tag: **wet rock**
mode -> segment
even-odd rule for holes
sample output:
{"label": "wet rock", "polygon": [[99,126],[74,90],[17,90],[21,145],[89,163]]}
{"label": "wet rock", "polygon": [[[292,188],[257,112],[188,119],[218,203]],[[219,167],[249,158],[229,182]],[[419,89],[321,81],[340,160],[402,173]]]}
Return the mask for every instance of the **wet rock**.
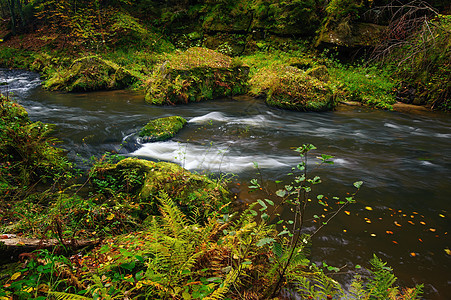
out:
{"label": "wet rock", "polygon": [[265,97],[267,105],[287,109],[301,111],[325,111],[334,109],[336,105],[331,87],[327,83],[309,75],[303,71],[291,66],[270,67],[262,68],[250,81],[251,91],[254,95]]}
{"label": "wet rock", "polygon": [[57,72],[45,82],[44,86],[49,89],[54,90],[59,90],[71,92],[76,92],[102,90],[108,90],[125,88],[137,81],[137,77],[133,75],[127,70],[112,62],[101,58],[97,56],[88,56],[76,60],[71,64],[69,68]]}
{"label": "wet rock", "polygon": [[321,65],[307,70],[305,75],[308,75],[317,79],[321,81],[328,82],[330,79],[330,75],[328,69],[323,65]]}
{"label": "wet rock", "polygon": [[186,119],[179,116],[171,116],[152,120],[148,123],[140,130],[139,136],[143,138],[143,141],[148,142],[162,141],[167,140],[175,136],[175,134],[183,128],[187,122]]}
{"label": "wet rock", "polygon": [[184,52],[173,55],[165,62],[161,65],[157,66],[148,82],[146,94],[146,101],[150,103],[159,105],[166,104],[183,104],[205,100],[243,94],[247,92],[247,80],[249,71],[249,67],[245,66],[240,62],[220,53],[206,48],[194,47]]}
{"label": "wet rock", "polygon": [[132,158],[127,158],[115,164],[109,164],[98,167],[92,171],[94,184],[100,182],[104,188],[110,184],[123,189],[136,196],[141,206],[141,212],[144,216],[157,213],[158,209],[158,198],[161,193],[166,193],[183,209],[190,213],[195,210],[202,212],[217,209],[224,204],[229,202],[229,193],[220,182],[215,181],[206,176],[192,173],[176,164],[164,162],[156,162]]}
{"label": "wet rock", "polygon": [[351,23],[346,20],[335,26],[323,30],[318,39],[316,45],[320,47],[339,46],[350,48],[370,46],[371,47],[377,46],[380,42],[387,26],[378,25],[370,23],[361,23],[357,22]]}

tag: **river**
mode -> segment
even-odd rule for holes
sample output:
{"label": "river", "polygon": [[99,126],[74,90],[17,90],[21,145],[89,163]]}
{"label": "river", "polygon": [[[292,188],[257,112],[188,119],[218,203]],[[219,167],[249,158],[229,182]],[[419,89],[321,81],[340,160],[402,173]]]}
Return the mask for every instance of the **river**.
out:
{"label": "river", "polygon": [[[0,70],[0,81],[9,83],[0,87],[2,93],[13,93],[29,113],[30,119],[56,124],[55,135],[64,142],[60,145],[67,150],[69,158],[82,165],[93,156],[100,156],[107,151],[114,151],[129,156],[176,162],[191,170],[224,174],[233,172],[232,188],[241,203],[254,202],[258,194],[248,194],[247,187],[249,180],[258,176],[253,162],[258,163],[262,178],[269,181],[279,179],[288,180],[287,175],[300,159],[293,149],[303,144],[314,144],[318,149],[311,154],[309,167],[314,175],[321,176],[323,183],[315,189],[330,199],[334,196],[345,197],[347,192],[354,192],[353,182],[361,180],[365,183],[357,196],[357,203],[348,207],[314,237],[311,259],[316,262],[325,261],[329,265],[340,267],[346,266],[343,271],[353,270],[356,263],[369,268],[368,261],[374,253],[392,267],[401,284],[411,286],[417,283],[425,283],[425,299],[451,299],[451,257],[444,250],[451,248],[449,236],[451,200],[451,119],[449,114],[431,112],[427,113],[409,114],[356,107],[341,106],[337,111],[321,113],[301,113],[269,108],[260,100],[244,97],[178,106],[157,107],[144,103],[143,96],[127,91],[100,92],[73,94],[51,92],[41,89],[38,75],[31,72]],[[187,126],[170,142],[142,143],[136,135],[140,128],[152,119],[171,115],[184,116],[188,121]],[[315,167],[315,156],[322,154],[334,155],[334,165]],[[341,282],[349,282],[351,272],[335,276]],[[330,213],[313,208],[309,213]]]}

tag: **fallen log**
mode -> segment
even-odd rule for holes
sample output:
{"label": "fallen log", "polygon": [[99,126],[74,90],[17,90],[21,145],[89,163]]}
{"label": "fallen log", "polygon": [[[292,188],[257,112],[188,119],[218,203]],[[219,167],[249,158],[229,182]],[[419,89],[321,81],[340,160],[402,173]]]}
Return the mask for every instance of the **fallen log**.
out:
{"label": "fallen log", "polygon": [[15,238],[0,239],[0,264],[10,263],[18,260],[21,253],[29,253],[36,250],[43,249],[47,249],[57,253],[68,254],[82,248],[88,247],[92,247],[98,244],[101,240],[66,240],[62,241],[55,239],[37,239],[14,237]]}

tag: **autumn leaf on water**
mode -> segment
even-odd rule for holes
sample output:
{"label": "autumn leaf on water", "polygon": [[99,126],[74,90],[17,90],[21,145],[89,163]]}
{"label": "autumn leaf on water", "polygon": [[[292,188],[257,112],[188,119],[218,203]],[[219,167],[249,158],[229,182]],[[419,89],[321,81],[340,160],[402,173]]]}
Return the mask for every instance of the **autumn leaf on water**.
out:
{"label": "autumn leaf on water", "polygon": [[429,231],[434,232],[437,230],[434,228],[429,228]]}
{"label": "autumn leaf on water", "polygon": [[416,253],[412,252],[410,254],[411,257],[415,257],[416,255]]}
{"label": "autumn leaf on water", "polygon": [[387,234],[389,234],[393,235],[393,232],[391,231],[386,231]]}
{"label": "autumn leaf on water", "polygon": [[422,221],[420,221],[421,226],[422,225],[426,225],[426,223]]}
{"label": "autumn leaf on water", "polygon": [[440,217],[444,218],[446,217],[442,214],[439,214]]}
{"label": "autumn leaf on water", "polygon": [[396,221],[394,221],[394,224],[399,227],[403,226]]}
{"label": "autumn leaf on water", "polygon": [[372,207],[366,206],[365,209],[371,211],[374,209]]}
{"label": "autumn leaf on water", "polygon": [[409,220],[408,223],[413,224],[411,225],[415,225],[415,223]]}
{"label": "autumn leaf on water", "polygon": [[350,212],[348,211],[343,211],[348,215],[350,215]]}
{"label": "autumn leaf on water", "polygon": [[392,242],[395,244],[398,244],[398,242],[393,240]]}
{"label": "autumn leaf on water", "polygon": [[446,254],[451,256],[451,250],[447,248],[444,249],[444,250]]}

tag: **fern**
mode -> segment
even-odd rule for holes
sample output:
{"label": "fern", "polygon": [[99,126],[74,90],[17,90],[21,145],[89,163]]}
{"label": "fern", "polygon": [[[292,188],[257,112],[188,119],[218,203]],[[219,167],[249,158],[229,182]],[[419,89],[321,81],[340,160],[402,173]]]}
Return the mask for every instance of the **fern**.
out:
{"label": "fern", "polygon": [[370,294],[376,298],[381,299],[389,299],[389,295],[395,291],[397,295],[397,287],[393,287],[393,285],[397,279],[394,275],[391,268],[387,266],[387,264],[374,255],[370,262],[372,266],[371,273],[372,277],[366,286],[369,291],[370,289]]}
{"label": "fern", "polygon": [[203,299],[208,300],[221,300],[225,298],[231,287],[236,281],[239,276],[240,272],[239,270],[232,269],[227,275],[224,281],[221,286],[217,289],[209,296]]}
{"label": "fern", "polygon": [[180,211],[173,201],[166,192],[161,192],[160,195],[159,200],[161,204],[160,211],[163,217],[164,225],[170,232],[173,236],[178,237],[187,225],[186,219],[184,214]]}
{"label": "fern", "polygon": [[74,294],[67,293],[61,292],[48,292],[49,299],[62,300],[88,300],[93,298],[89,298],[82,296]]}

